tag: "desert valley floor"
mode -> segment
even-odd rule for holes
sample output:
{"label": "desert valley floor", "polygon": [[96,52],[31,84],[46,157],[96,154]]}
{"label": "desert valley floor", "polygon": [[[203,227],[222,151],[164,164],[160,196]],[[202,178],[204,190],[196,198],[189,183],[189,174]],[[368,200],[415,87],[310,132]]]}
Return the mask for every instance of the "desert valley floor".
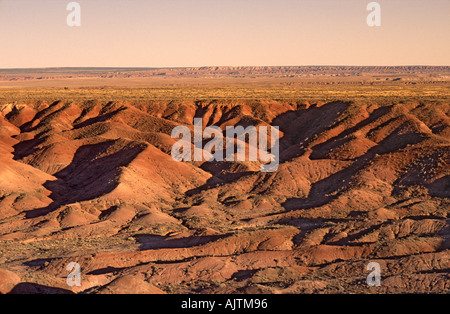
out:
{"label": "desert valley floor", "polygon": [[[27,73],[3,71],[0,75],[0,293],[415,293],[448,293],[450,289],[450,166],[450,71],[448,67],[436,68],[330,68],[220,68],[93,71],[64,69],[58,72]],[[176,140],[170,137],[173,127],[184,125],[193,128],[193,118],[202,118],[205,125],[280,126],[280,166],[274,173],[260,172],[258,162],[177,162],[169,155]],[[370,288],[366,281],[370,261],[381,265],[382,286]],[[66,280],[71,261],[81,265],[81,286],[68,287]]]}

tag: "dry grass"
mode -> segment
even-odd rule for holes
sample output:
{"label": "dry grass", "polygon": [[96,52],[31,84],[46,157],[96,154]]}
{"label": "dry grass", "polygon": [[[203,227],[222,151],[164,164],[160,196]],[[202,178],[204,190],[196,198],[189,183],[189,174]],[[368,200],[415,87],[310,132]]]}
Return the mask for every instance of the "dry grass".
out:
{"label": "dry grass", "polygon": [[143,100],[194,100],[217,99],[270,99],[279,100],[330,101],[338,100],[345,101],[371,100],[394,101],[399,101],[403,99],[414,99],[418,101],[447,101],[450,97],[450,82],[411,84],[394,83],[389,83],[320,85],[312,84],[300,84],[293,86],[253,86],[196,87],[128,88],[113,87],[95,88],[84,88],[6,89],[0,90],[0,102],[13,102],[43,100],[63,100],[80,101],[93,99],[106,101]]}

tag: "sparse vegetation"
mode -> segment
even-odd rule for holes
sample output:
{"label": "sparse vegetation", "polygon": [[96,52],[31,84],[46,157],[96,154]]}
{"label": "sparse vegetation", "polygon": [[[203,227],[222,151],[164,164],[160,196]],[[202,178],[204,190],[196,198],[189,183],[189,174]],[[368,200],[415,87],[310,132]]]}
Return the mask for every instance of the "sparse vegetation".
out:
{"label": "sparse vegetation", "polygon": [[[363,82],[368,76],[321,78],[291,78],[249,81],[245,86],[222,76],[209,85],[192,81],[189,85],[161,86],[153,88],[98,86],[83,88],[65,83],[60,88],[0,89],[0,266],[18,274],[23,281],[65,289],[66,264],[78,261],[83,269],[83,286],[72,291],[84,293],[120,292],[131,288],[137,291],[177,293],[386,293],[407,292],[446,293],[450,290],[447,272],[449,251],[450,101],[449,82],[444,79],[426,81],[419,77],[401,76],[401,80],[376,80]],[[255,172],[249,163],[224,163],[206,167],[204,162],[178,163],[171,158],[171,129],[180,124],[192,127],[193,118],[201,116],[214,125],[256,123],[280,125],[280,168],[274,173]],[[382,263],[383,286],[370,289],[365,283],[365,266],[371,259]],[[171,71],[167,71],[164,80],[174,83]],[[0,268],[0,282],[7,275]]]}

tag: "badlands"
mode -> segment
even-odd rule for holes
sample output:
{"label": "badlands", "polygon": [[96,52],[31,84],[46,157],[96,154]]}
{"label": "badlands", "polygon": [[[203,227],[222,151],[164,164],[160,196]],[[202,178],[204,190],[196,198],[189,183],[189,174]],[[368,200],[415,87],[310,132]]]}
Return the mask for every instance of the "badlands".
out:
{"label": "badlands", "polygon": [[[450,67],[273,67],[239,68],[213,67],[182,69],[76,69],[0,70],[0,293],[166,293],[275,294],[302,293],[448,293],[450,289],[450,166]],[[259,161],[205,161],[177,162],[171,156],[171,148],[177,140],[171,137],[172,130],[179,125],[193,129],[194,118],[201,118],[204,126],[279,126],[280,165],[275,172],[261,172]],[[380,264],[381,286],[369,286],[366,281],[370,261]],[[76,262],[80,267],[80,285],[69,285],[67,279],[73,270],[66,266]]]}

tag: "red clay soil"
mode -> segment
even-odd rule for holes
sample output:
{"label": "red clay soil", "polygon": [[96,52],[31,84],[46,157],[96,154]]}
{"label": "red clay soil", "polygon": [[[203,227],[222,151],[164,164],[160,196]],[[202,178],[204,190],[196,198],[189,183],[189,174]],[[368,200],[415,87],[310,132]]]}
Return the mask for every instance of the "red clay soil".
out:
{"label": "red clay soil", "polygon": [[[54,102],[36,101],[0,104],[0,293],[380,293],[417,292],[448,293],[450,289],[449,265],[450,231],[448,214],[450,210],[450,105],[443,103],[356,104],[339,102],[313,104],[293,101],[219,101],[78,102],[60,101]],[[254,162],[175,162],[169,153],[176,140],[169,135],[178,124],[193,127],[193,117],[202,117],[205,125],[272,125],[280,127],[280,166],[275,173],[262,173]],[[368,262],[378,262],[381,266],[382,285],[370,288],[366,283]],[[81,265],[81,286],[69,287],[66,282],[69,272],[66,268],[72,261]]]}

